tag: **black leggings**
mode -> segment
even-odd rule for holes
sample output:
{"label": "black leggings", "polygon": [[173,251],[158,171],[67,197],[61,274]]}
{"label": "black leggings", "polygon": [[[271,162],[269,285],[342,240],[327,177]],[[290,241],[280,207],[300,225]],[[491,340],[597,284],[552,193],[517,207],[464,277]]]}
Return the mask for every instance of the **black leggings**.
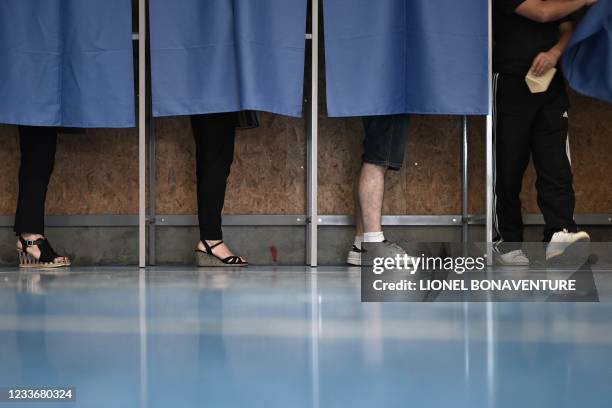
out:
{"label": "black leggings", "polygon": [[14,231],[18,234],[27,233],[40,234],[44,235],[44,218],[47,189],[54,166],[57,140],[57,128],[48,127],[19,126],[21,161],[19,175],[19,191],[17,207],[15,218]]}
{"label": "black leggings", "polygon": [[222,240],[221,216],[224,204],[227,182],[233,160],[235,139],[236,113],[220,113],[216,114],[195,115],[191,116],[191,120],[196,147],[197,184],[198,215],[201,240]]}
{"label": "black leggings", "polygon": [[[198,212],[201,240],[222,240],[221,219],[227,182],[233,160],[235,135],[236,113],[222,113],[219,114],[193,115],[191,119],[196,147]],[[54,166],[57,140],[57,128],[47,127],[19,126],[21,157],[21,165],[19,173],[19,192],[14,231],[19,234],[24,233],[44,234],[45,203],[48,186]]]}

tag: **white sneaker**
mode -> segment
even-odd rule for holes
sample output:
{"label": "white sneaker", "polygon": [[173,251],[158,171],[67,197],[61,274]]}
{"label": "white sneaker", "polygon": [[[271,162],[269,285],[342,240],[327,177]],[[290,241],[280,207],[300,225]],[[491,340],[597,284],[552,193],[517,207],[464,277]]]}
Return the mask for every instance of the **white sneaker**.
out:
{"label": "white sneaker", "polygon": [[590,237],[586,232],[580,231],[575,233],[569,232],[565,229],[556,233],[552,236],[551,240],[546,249],[546,260],[548,261],[562,255],[573,244],[581,242],[590,242]]}
{"label": "white sneaker", "polygon": [[352,249],[349,251],[347,259],[347,264],[357,266],[361,266],[361,256],[363,251],[360,249],[356,247],[358,246],[353,245]]}
{"label": "white sneaker", "polygon": [[529,266],[530,262],[529,259],[523,251],[522,249],[518,249],[506,253],[496,252],[495,257],[498,264],[506,266]]}
{"label": "white sneaker", "polygon": [[[391,241],[385,240],[375,247],[369,257],[370,261],[375,258],[379,257],[384,258],[394,258],[398,255],[407,255],[404,249],[397,244]],[[357,266],[373,266],[371,265],[366,265],[362,255],[366,252],[363,248],[359,249],[357,246],[353,245],[347,256],[347,264]],[[409,255],[409,262],[413,265],[413,257]]]}

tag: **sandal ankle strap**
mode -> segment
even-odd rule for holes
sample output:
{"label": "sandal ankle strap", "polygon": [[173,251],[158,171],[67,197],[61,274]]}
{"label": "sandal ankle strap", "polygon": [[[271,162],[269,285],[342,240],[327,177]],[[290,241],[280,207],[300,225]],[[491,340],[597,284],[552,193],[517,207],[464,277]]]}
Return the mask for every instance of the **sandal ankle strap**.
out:
{"label": "sandal ankle strap", "polygon": [[216,247],[224,243],[223,239],[219,242],[213,245],[212,246],[208,244],[206,240],[202,240],[202,242],[207,252],[208,253],[212,255],[212,250]]}
{"label": "sandal ankle strap", "polygon": [[19,236],[19,240],[22,245],[23,248],[37,246],[41,244],[45,241],[45,238],[39,238],[35,240],[27,240],[25,239],[21,236]]}

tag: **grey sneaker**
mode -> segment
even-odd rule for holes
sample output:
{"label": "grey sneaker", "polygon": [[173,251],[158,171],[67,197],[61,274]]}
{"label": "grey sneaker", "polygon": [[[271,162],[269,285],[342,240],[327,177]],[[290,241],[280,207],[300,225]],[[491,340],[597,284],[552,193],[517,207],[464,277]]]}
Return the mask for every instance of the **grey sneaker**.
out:
{"label": "grey sneaker", "polygon": [[497,249],[495,255],[495,260],[498,265],[511,266],[529,266],[530,262],[528,258],[525,254],[522,249],[518,249],[504,253],[499,252]]}
{"label": "grey sneaker", "polygon": [[574,233],[570,232],[566,229],[558,232],[553,235],[550,242],[547,247],[546,252],[546,260],[549,261],[559,257],[565,253],[568,248],[577,243],[586,243],[590,242],[590,236],[586,232],[582,231]]}
{"label": "grey sneaker", "polygon": [[[385,241],[378,243],[363,243],[367,246],[370,244],[370,249],[366,249],[362,248],[361,253],[361,266],[372,266],[374,258],[395,258],[397,255],[402,256],[407,255],[406,251],[400,246],[397,243],[385,240]],[[378,245],[371,245],[376,244]]]}
{"label": "grey sneaker", "polygon": [[361,266],[362,252],[364,251],[356,246],[354,244],[349,252],[347,258],[347,264],[355,266]]}

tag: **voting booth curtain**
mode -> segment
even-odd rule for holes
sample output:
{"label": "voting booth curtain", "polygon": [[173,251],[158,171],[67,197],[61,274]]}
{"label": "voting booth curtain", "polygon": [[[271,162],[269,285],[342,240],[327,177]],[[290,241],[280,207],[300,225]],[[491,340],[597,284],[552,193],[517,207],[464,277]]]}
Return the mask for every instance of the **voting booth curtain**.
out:
{"label": "voting booth curtain", "polygon": [[328,112],[330,116],[349,116],[409,113],[430,114],[488,114],[488,0],[324,0],[327,94]]}
{"label": "voting booth curtain", "polygon": [[601,0],[590,9],[579,25],[567,48],[562,61],[564,73],[571,87],[580,93],[606,101],[612,102],[612,1]]}
{"label": "voting booth curtain", "polygon": [[134,127],[134,94],[131,5],[129,0],[0,0],[0,102],[0,123],[46,126],[89,127]]}
{"label": "voting booth curtain", "polygon": [[302,108],[307,0],[150,0],[151,55],[153,108],[155,116],[185,115],[246,110],[258,110],[293,116],[301,116]]}

